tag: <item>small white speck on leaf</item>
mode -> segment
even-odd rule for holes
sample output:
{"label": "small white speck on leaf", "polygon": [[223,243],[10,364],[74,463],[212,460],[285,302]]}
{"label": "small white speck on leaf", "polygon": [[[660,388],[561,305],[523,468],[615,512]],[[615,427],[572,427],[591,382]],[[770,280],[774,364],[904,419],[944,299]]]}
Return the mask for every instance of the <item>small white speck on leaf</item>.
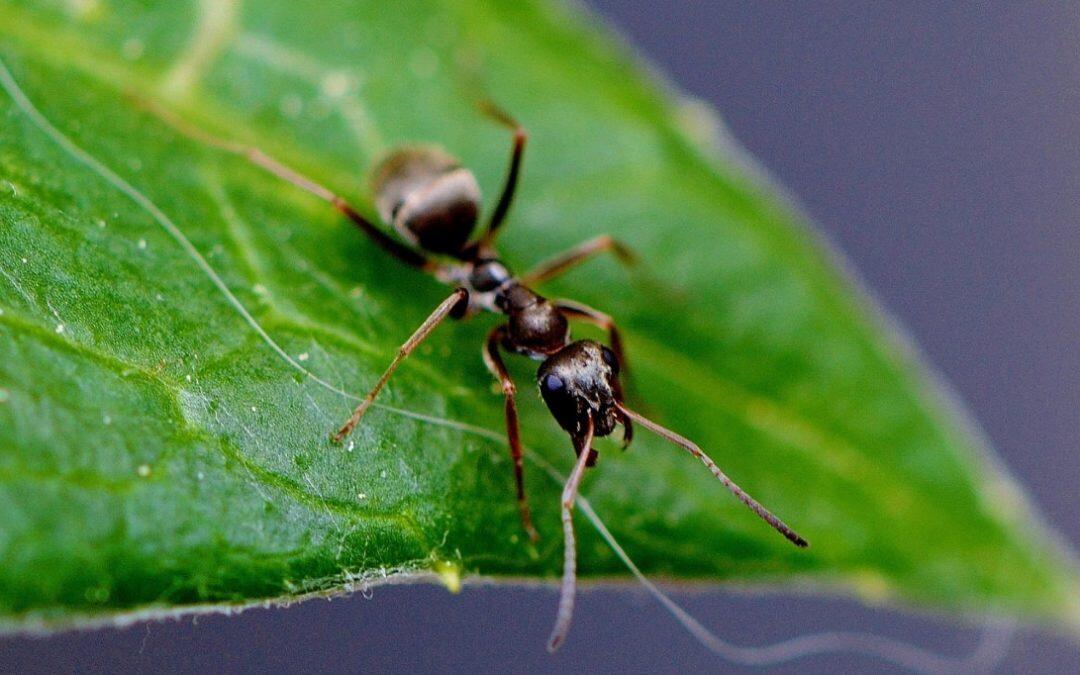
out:
{"label": "small white speck on leaf", "polygon": [[106,226],[106,221],[102,219],[98,219],[96,222],[97,227],[103,230]]}
{"label": "small white speck on leaf", "polygon": [[28,263],[28,259],[26,257],[22,257],[21,260],[21,261],[23,264],[27,264]]}
{"label": "small white speck on leaf", "polygon": [[145,239],[139,239],[137,244],[139,249],[144,251],[147,247],[147,243]]}
{"label": "small white speck on leaf", "polygon": [[322,90],[325,95],[332,98],[339,98],[343,96],[348,92],[350,85],[350,80],[348,75],[341,71],[333,71],[324,76],[321,83]]}
{"label": "small white speck on leaf", "polygon": [[100,0],[69,0],[68,5],[68,9],[69,13],[79,20],[88,21],[94,20],[100,17],[102,10],[102,5]]}
{"label": "small white speck on leaf", "polygon": [[351,452],[355,449],[355,445],[354,441],[350,440],[347,445],[346,450],[347,448],[347,452]]}
{"label": "small white speck on leaf", "polygon": [[162,301],[164,300],[164,296],[160,293],[158,293],[155,295],[155,299],[158,301]]}
{"label": "small white speck on leaf", "polygon": [[302,362],[307,361],[309,358],[309,353],[305,352],[298,355],[297,359]]}
{"label": "small white speck on leaf", "polygon": [[257,407],[255,406],[251,406],[251,408],[250,408],[252,412],[257,412]]}
{"label": "small white speck on leaf", "polygon": [[381,472],[380,470],[380,478],[381,478],[385,479],[387,476],[387,472],[386,470],[382,470]]}
{"label": "small white speck on leaf", "polygon": [[192,380],[192,375],[188,374],[184,377],[187,382],[191,382]]}
{"label": "small white speck on leaf", "polygon": [[145,478],[150,476],[151,472],[151,467],[147,464],[140,464],[137,468],[137,472],[138,476]]}
{"label": "small white speck on leaf", "polygon": [[107,426],[112,424],[112,419],[110,415],[106,414],[104,414],[102,418],[102,423]]}
{"label": "small white speck on leaf", "polygon": [[205,474],[201,471],[197,473],[197,479],[200,481],[204,480],[205,476]]}
{"label": "small white speck on leaf", "polygon": [[359,500],[363,500],[367,497],[366,493],[358,493],[357,497],[358,497]]}
{"label": "small white speck on leaf", "polygon": [[60,323],[56,325],[55,329],[55,333],[59,334],[63,333],[65,329],[65,325],[62,323]]}
{"label": "small white speck on leaf", "polygon": [[251,288],[256,294],[260,295],[264,295],[267,293],[267,289],[264,285],[260,284],[256,284]]}

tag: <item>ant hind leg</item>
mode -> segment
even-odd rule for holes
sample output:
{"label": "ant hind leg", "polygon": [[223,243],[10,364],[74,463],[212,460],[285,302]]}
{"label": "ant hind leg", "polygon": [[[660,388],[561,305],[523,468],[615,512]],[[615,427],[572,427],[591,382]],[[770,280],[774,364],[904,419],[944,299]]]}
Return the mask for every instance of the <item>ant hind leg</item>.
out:
{"label": "ant hind leg", "polygon": [[572,618],[576,592],[576,542],[572,519],[572,515],[581,481],[590,456],[594,430],[591,418],[584,437],[575,440],[578,459],[564,487],[561,502],[561,512],[564,535],[564,566],[556,620],[548,644],[548,652],[555,652],[564,640],[569,630]]}
{"label": "ant hind leg", "polygon": [[359,213],[352,205],[331,190],[275,159],[256,147],[214,136],[188,122],[173,112],[154,102],[139,99],[138,103],[182,135],[208,146],[243,158],[279,178],[321,199],[347,218],[379,247],[402,262],[430,274],[436,274],[441,267],[422,253],[396,240]]}
{"label": "ant hind leg", "polygon": [[518,180],[520,168],[528,135],[524,128],[510,115],[489,101],[482,101],[479,106],[482,113],[501,125],[513,130],[513,143],[510,164],[500,197],[492,213],[485,231],[480,240],[480,249],[490,249],[507,214],[512,202]]}

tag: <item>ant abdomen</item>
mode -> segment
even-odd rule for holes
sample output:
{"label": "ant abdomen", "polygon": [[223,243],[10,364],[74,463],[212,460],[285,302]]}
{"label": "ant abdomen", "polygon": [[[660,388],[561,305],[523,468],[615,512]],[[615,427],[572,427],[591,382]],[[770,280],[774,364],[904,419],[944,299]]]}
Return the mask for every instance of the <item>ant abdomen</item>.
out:
{"label": "ant abdomen", "polygon": [[435,147],[405,147],[392,153],[377,166],[372,176],[371,188],[380,216],[408,240],[431,252],[459,256],[465,248],[477,222],[480,200],[480,189],[472,172],[462,167],[455,158]]}

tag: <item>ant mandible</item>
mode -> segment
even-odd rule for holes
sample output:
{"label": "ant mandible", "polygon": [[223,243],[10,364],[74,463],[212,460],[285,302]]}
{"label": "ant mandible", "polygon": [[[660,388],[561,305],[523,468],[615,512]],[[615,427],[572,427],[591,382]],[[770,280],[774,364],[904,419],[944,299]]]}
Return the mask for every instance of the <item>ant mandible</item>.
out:
{"label": "ant mandible", "polygon": [[[553,416],[570,437],[578,458],[562,492],[561,513],[564,536],[564,566],[557,617],[547,648],[556,650],[569,631],[576,589],[576,549],[572,513],[584,470],[597,461],[592,439],[609,435],[621,424],[624,447],[631,442],[634,421],[698,458],[737,498],[796,546],[806,547],[808,543],[732,481],[696,444],[625,406],[619,377],[626,364],[618,330],[611,317],[583,304],[565,300],[552,301],[531,290],[531,286],[557,276],[598,253],[611,252],[625,263],[634,259],[629,249],[610,236],[598,236],[516,277],[500,259],[494,246],[513,199],[527,138],[524,128],[503,111],[485,102],[482,112],[514,132],[511,161],[501,194],[482,234],[472,239],[480,210],[480,189],[473,174],[445,152],[431,147],[407,147],[391,153],[374,171],[371,187],[379,217],[390,223],[404,242],[390,236],[335,193],[253,147],[210,136],[155,105],[155,112],[182,133],[211,146],[240,156],[330,204],[381,248],[400,261],[455,287],[404,343],[376,384],[331,438],[340,444],[355,428],[402,361],[448,317],[461,320],[485,310],[507,316],[507,321],[489,332],[483,352],[484,362],[502,388],[509,448],[513,460],[520,520],[530,539],[537,540],[526,497],[523,479],[523,456],[515,397],[517,389],[502,360],[502,351],[541,361],[536,377],[540,393]],[[611,347],[589,340],[571,341],[569,323],[577,319],[606,329]]]}

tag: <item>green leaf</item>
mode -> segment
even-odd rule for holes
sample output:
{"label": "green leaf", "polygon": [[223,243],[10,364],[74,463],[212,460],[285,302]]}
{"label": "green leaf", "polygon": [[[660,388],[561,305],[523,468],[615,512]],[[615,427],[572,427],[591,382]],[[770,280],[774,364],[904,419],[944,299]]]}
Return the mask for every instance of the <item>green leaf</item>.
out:
{"label": "green leaf", "polygon": [[[628,453],[603,440],[599,467],[586,476],[584,492],[638,564],[649,574],[682,579],[798,583],[956,611],[1008,612],[1072,627],[1080,625],[1075,561],[1040,527],[1024,499],[912,355],[784,201],[720,141],[712,114],[678,101],[579,10],[545,2],[378,2],[130,2],[119,0],[61,3],[5,0],[0,6],[0,54],[8,71],[0,104],[0,612],[8,626],[71,624],[139,609],[233,604],[327,592],[390,575],[430,573],[552,578],[560,570],[559,483],[530,463],[526,482],[542,539],[535,547],[522,536],[502,429],[502,402],[480,360],[480,344],[497,319],[489,315],[441,328],[399,372],[347,447],[327,442],[355,402],[340,392],[364,393],[399,345],[449,291],[388,258],[317,200],[242,160],[183,136],[139,103],[153,99],[196,127],[257,145],[371,209],[362,174],[386,150],[404,142],[438,142],[475,171],[490,204],[507,165],[510,138],[476,113],[475,102],[489,95],[521,119],[531,133],[521,188],[502,242],[506,259],[520,269],[593,235],[612,233],[642,253],[643,265],[627,271],[608,259],[591,262],[544,289],[603,308],[623,324],[638,396],[649,414],[699,442],[731,476],[813,542],[797,551],[747,512],[693,458],[642,431]],[[526,442],[536,455],[567,471],[572,447],[533,393],[533,363],[515,360]],[[584,577],[626,576],[612,551],[581,520],[579,549]]]}

